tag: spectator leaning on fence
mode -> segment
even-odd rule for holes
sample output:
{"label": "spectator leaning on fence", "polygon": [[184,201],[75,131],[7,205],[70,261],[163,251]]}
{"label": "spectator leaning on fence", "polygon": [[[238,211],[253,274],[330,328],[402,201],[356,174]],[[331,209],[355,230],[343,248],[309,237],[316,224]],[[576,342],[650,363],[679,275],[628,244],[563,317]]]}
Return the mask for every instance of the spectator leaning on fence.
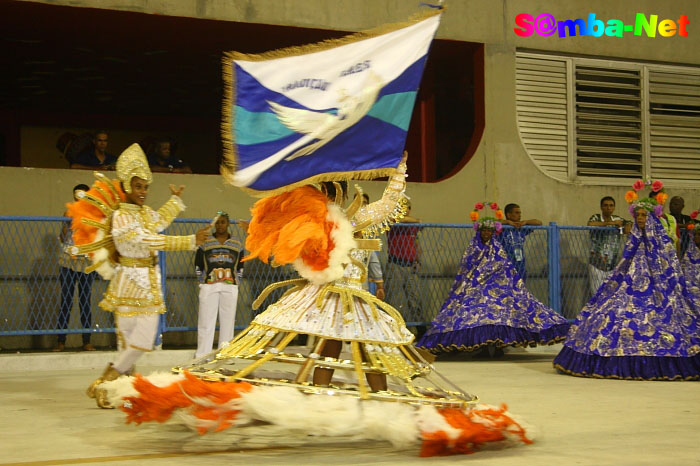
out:
{"label": "spectator leaning on fence", "polygon": [[[421,253],[417,238],[420,228],[409,224],[420,223],[419,219],[410,216],[411,206],[408,202],[407,213],[399,224],[393,224],[387,233],[387,246],[388,250],[386,282],[386,301],[401,313],[406,321],[420,321],[421,317],[420,293],[418,289],[419,283],[417,275],[420,267]],[[419,338],[425,331],[427,326],[418,326],[417,331]]]}
{"label": "spectator leaning on fence", "polygon": [[508,256],[513,263],[521,278],[526,281],[526,262],[524,250],[526,236],[533,231],[529,229],[522,229],[521,227],[526,225],[537,226],[542,226],[542,221],[535,219],[521,220],[522,214],[520,206],[516,204],[512,203],[505,206],[504,210],[506,219],[501,223],[514,227],[511,229],[505,229],[501,235],[497,236],[497,240],[501,242]]}
{"label": "spectator leaning on fence", "polygon": [[606,279],[617,264],[619,258],[622,239],[622,233],[628,234],[631,224],[622,218],[614,214],[616,204],[614,198],[606,196],[601,199],[600,204],[601,213],[593,214],[589,219],[587,225],[595,227],[615,227],[619,230],[601,229],[596,229],[589,232],[592,244],[589,260],[589,281],[591,294],[595,294],[602,282]]}
{"label": "spectator leaning on fence", "polygon": [[[59,275],[61,287],[61,302],[58,320],[58,329],[64,329],[68,327],[74,299],[75,288],[78,288],[80,319],[83,329],[88,329],[92,326],[91,303],[91,295],[92,287],[96,272],[85,273],[85,269],[89,264],[88,256],[72,254],[73,240],[70,230],[70,221],[63,224],[60,238],[62,249],[59,259]],[[86,184],[78,184],[73,189],[73,200],[77,202],[89,188]],[[95,348],[90,342],[91,333],[82,333],[83,350],[94,352]],[[59,352],[65,350],[66,334],[59,334],[57,344],[52,351]]]}
{"label": "spectator leaning on fence", "polygon": [[[81,200],[68,206],[68,213],[73,219],[74,238],[78,252],[91,252],[96,270],[111,281],[99,306],[115,315],[120,351],[114,363],[108,365],[103,374],[91,384],[87,391],[88,396],[95,398],[100,408],[113,408],[101,383],[113,380],[132,370],[135,363],[144,352],[152,350],[158,329],[159,317],[165,310],[160,272],[157,263],[158,251],[193,250],[210,236],[208,226],[189,236],[169,236],[160,234],[184,208],[180,195],[185,187],[170,185],[171,197],[157,212],[144,204],[152,178],[145,155],[138,144],[133,144],[120,155],[116,165],[116,172],[119,183],[112,183],[103,175],[96,173],[98,180]],[[110,225],[107,237],[104,230],[95,226]],[[117,264],[113,268],[108,258],[116,260]]]}
{"label": "spectator leaning on fence", "polygon": [[198,335],[197,348],[195,357],[200,357],[212,352],[217,316],[219,316],[219,329],[218,348],[222,348],[233,338],[238,292],[238,277],[241,270],[242,248],[241,242],[233,238],[229,232],[229,215],[225,212],[218,211],[214,224],[214,235],[205,241],[197,250],[195,258],[195,271],[200,283],[199,300]]}

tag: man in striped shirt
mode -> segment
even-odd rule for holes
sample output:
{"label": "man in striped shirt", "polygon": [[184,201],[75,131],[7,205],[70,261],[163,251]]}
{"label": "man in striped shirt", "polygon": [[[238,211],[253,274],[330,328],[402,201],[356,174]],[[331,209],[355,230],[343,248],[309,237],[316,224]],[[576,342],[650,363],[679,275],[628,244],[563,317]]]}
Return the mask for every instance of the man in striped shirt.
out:
{"label": "man in striped shirt", "polygon": [[[589,282],[591,294],[595,294],[602,283],[610,274],[619,261],[621,250],[623,228],[627,222],[622,218],[614,214],[615,206],[615,199],[609,196],[601,198],[600,205],[601,213],[593,214],[589,219],[587,225],[597,227],[616,227],[620,230],[591,230],[590,235],[592,246],[589,259]],[[629,232],[630,223],[626,227],[625,233]]]}

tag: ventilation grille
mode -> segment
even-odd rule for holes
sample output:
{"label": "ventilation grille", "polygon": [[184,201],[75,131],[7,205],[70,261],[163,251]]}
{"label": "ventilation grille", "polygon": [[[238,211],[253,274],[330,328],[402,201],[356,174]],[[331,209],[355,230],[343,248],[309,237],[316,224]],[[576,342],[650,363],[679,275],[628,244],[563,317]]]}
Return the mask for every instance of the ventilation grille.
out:
{"label": "ventilation grille", "polygon": [[575,70],[575,114],[576,136],[576,167],[578,176],[587,177],[641,177],[643,172],[641,82],[640,70],[628,70],[576,65]]}
{"label": "ventilation grille", "polygon": [[516,97],[518,126],[521,139],[529,155],[544,172],[557,179],[565,181],[568,177],[567,96],[567,69],[565,60],[533,58],[518,56],[516,60]]}
{"label": "ventilation grille", "polygon": [[650,70],[649,77],[650,159],[651,178],[658,178],[667,180],[694,181],[700,180],[700,74],[696,75]]}

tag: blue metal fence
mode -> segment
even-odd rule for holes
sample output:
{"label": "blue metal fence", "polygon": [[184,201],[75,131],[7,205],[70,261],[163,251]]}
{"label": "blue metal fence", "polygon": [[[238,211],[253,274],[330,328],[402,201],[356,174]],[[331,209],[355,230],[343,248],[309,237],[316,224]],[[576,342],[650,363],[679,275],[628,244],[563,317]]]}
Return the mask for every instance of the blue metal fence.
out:
{"label": "blue metal fence", "polygon": [[[0,217],[0,251],[3,259],[0,263],[0,336],[60,334],[115,331],[111,314],[100,310],[97,305],[106,288],[106,282],[97,276],[93,282],[90,297],[91,309],[87,329],[81,324],[80,297],[73,298],[67,329],[59,328],[62,277],[59,271],[59,258],[63,250],[59,237],[67,219],[60,217]],[[384,275],[387,300],[401,312],[409,326],[426,325],[434,318],[448,294],[465,248],[475,233],[470,224],[423,224],[410,225],[418,230],[417,241],[420,252],[419,260],[411,264],[397,264],[387,260],[386,237],[382,238],[384,246],[379,255]],[[617,229],[606,227],[561,226],[551,222],[548,226],[522,228],[531,230],[523,246],[526,263],[526,286],[538,299],[569,318],[574,318],[591,295],[589,261],[593,236],[597,231],[619,236]],[[192,331],[197,329],[198,303],[198,286],[194,270],[194,251],[162,253],[160,265],[164,279],[163,290],[168,311],[164,324],[164,331]],[[296,272],[289,266],[274,268],[258,260],[246,261],[240,282],[236,321],[236,328],[243,328],[262,310],[280,297],[284,288],[272,293],[257,311],[252,310],[252,302],[266,286],[277,281],[296,277]],[[204,219],[177,219],[164,233],[175,235],[191,234],[210,220]],[[244,231],[234,224],[230,234],[244,243]],[[623,237],[618,246],[622,248],[624,241]]]}

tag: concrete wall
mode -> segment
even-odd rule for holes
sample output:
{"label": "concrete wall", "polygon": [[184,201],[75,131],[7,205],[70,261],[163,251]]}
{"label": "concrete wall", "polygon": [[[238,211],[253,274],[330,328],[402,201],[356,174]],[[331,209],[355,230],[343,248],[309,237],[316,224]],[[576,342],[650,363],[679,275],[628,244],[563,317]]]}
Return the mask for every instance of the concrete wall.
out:
{"label": "concrete wall", "polygon": [[[691,64],[700,64],[700,53],[691,46],[699,31],[692,31],[700,15],[700,6],[696,0],[675,0],[671,2],[660,2],[656,0],[589,0],[585,2],[570,0],[449,0],[445,2],[447,9],[436,37],[441,38],[501,45],[508,51],[514,46],[572,53]],[[410,0],[264,0],[45,0],[40,3],[100,8],[187,17],[350,31],[355,31],[404,20],[416,12],[418,2]],[[513,33],[515,15],[526,12],[534,16],[543,13],[550,13],[558,20],[585,18],[592,12],[600,20],[619,19],[631,25],[637,12],[658,15],[660,19],[678,19],[681,14],[686,14],[690,22],[688,38],[643,38],[626,34],[621,38],[601,38],[585,37],[560,39],[556,36],[520,38]]]}
{"label": "concrete wall", "polygon": [[[528,157],[520,141],[515,118],[515,50],[521,48],[609,58],[700,65],[700,48],[696,47],[699,30],[694,30],[695,22],[700,16],[700,3],[694,0],[667,2],[590,0],[586,2],[542,0],[504,1],[486,0],[452,0],[437,34],[441,38],[485,43],[485,84],[486,126],[480,146],[471,161],[458,174],[447,180],[432,184],[410,184],[409,193],[414,200],[414,214],[427,222],[465,222],[473,201],[483,199],[494,199],[501,203],[516,202],[521,205],[525,217],[571,224],[584,224],[590,214],[597,211],[599,199],[604,195],[612,195],[618,200],[618,213],[627,215],[623,199],[628,182],[615,186],[584,186],[556,181],[543,174]],[[416,2],[395,0],[356,0],[352,2],[337,0],[259,0],[239,1],[209,0],[56,0],[43,3],[125,10],[154,14],[343,30],[359,30],[405,19],[416,11]],[[520,13],[538,14],[549,13],[559,20],[585,18],[592,12],[601,20],[620,19],[631,25],[637,12],[677,20],[682,13],[690,20],[688,37],[655,38],[639,37],[627,32],[623,38],[595,37],[519,37],[513,32],[515,16]],[[74,183],[89,181],[88,173],[65,170],[29,169],[0,167],[0,197],[13,202],[3,202],[0,214],[58,215]],[[188,184],[185,199],[190,207],[185,216],[210,216],[212,211],[222,208],[237,216],[245,216],[252,200],[234,188],[224,186],[219,176],[156,175],[150,204],[156,205],[166,198],[168,182]],[[685,196],[687,211],[700,207],[700,189],[675,189],[668,183],[668,193]],[[362,182],[372,196],[381,194],[382,183]],[[25,190],[32,187],[30,196]]]}

